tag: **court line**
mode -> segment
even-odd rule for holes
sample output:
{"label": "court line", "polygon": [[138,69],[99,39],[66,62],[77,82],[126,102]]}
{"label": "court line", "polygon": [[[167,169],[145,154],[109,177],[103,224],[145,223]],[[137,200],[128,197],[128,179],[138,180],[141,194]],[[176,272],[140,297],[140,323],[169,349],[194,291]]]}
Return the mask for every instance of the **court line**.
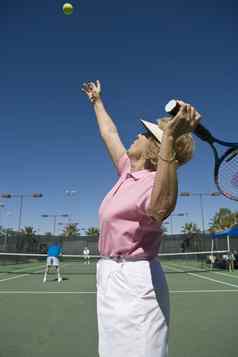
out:
{"label": "court line", "polygon": [[47,294],[45,295],[52,294],[70,294],[74,295],[87,294],[96,294],[96,291],[91,291],[93,292],[87,291],[89,292],[79,291],[32,291],[28,290],[24,291],[6,290],[1,291],[0,289],[0,294],[27,294],[38,295],[42,295]]}
{"label": "court line", "polygon": [[15,279],[19,278],[30,275],[28,274],[21,274],[23,275],[18,275],[13,277],[2,279],[1,278],[0,282],[2,282]]}
{"label": "court line", "polygon": [[233,292],[237,292],[238,294],[238,289],[227,289],[219,290],[215,290],[211,289],[213,290],[171,290],[168,292],[173,293],[197,293],[195,294],[200,293],[217,293],[230,292],[228,293]]}
{"label": "court line", "polygon": [[[20,278],[27,276],[28,276],[32,273],[25,273],[27,274],[15,275],[17,276],[1,279],[0,278],[0,282],[4,282],[6,281],[15,279]],[[43,271],[41,270],[37,270],[39,271],[34,271],[35,275],[37,273],[43,273]],[[31,269],[29,266],[28,268],[19,270],[18,271],[33,269],[33,266],[32,268],[31,266]],[[5,274],[10,274],[6,272],[7,273],[2,273]],[[36,266],[35,268],[34,269],[36,269]],[[39,266],[38,269],[40,268]]]}
{"label": "court line", "polygon": [[[214,282],[224,285],[232,287],[238,288],[238,285],[229,283],[227,282],[222,281],[207,277],[197,274],[193,273],[189,273],[189,272],[186,274],[197,277],[198,278]],[[168,265],[166,266],[168,267],[178,271],[181,271],[181,269],[175,268],[173,264]],[[181,267],[183,266],[182,264]],[[172,265],[172,267],[170,266]],[[187,265],[186,267],[188,267]],[[177,266],[178,268],[178,265]]]}
{"label": "court line", "polygon": [[[238,279],[238,276],[234,275],[231,275],[231,273],[224,273],[211,270],[209,270],[205,272],[207,272],[216,274],[221,275],[223,275],[229,278],[234,278]],[[194,267],[190,265],[183,265],[184,267],[194,269]],[[224,282],[226,284],[230,284],[225,282]],[[172,262],[171,265],[174,265]],[[190,274],[194,274],[192,273],[187,273]],[[177,265],[176,265],[177,267],[179,266]],[[235,284],[234,286],[236,286]]]}
{"label": "court line", "polygon": [[[227,277],[232,278],[238,279],[238,275],[235,275],[227,272],[227,273],[218,272],[211,269],[212,270],[203,270],[206,272],[212,273],[220,275],[223,275]],[[194,269],[194,267],[190,265],[186,265],[187,269],[188,268]],[[173,265],[173,263],[170,264]]]}
{"label": "court line", "polygon": [[223,273],[211,270],[210,272],[220,275],[223,275],[227,277],[232,278],[238,279],[238,275],[234,275],[231,273]]}
{"label": "court line", "polygon": [[[19,294],[40,295],[48,295],[53,294],[58,295],[62,295],[66,294],[71,295],[79,295],[92,294],[96,294],[96,291],[32,291],[28,290],[24,291],[12,290],[5,290],[1,291],[0,289],[0,295],[3,294]],[[169,290],[170,295],[171,294],[183,294],[192,293],[196,294],[201,293],[234,293],[232,292],[238,293],[238,289],[224,289],[220,290],[216,289],[208,289],[206,290]]]}
{"label": "court line", "polygon": [[191,275],[202,279],[207,280],[221,284],[232,287],[238,288],[238,285],[229,283],[227,282],[222,281],[211,278],[206,277],[193,273],[188,273]]}
{"label": "court line", "polygon": [[[45,265],[40,264],[42,265],[41,266],[35,267],[34,266],[28,267],[13,271],[13,273],[14,273],[27,270],[40,269],[40,270],[30,272],[30,273],[23,274],[8,278],[1,279],[0,282],[2,282],[19,278],[26,276],[30,276],[32,272],[33,274],[42,273],[43,275],[44,271]],[[7,273],[2,273],[5,274],[10,274],[6,272]],[[71,264],[73,263],[68,263]]]}

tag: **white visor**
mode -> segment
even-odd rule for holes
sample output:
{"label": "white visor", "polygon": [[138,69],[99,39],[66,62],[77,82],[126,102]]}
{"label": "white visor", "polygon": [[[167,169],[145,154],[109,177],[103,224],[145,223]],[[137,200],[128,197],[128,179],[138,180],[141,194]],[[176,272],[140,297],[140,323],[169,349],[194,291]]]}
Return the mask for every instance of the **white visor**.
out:
{"label": "white visor", "polygon": [[148,121],[142,120],[141,121],[147,130],[151,133],[152,133],[155,138],[161,143],[163,135],[163,130],[159,128],[158,124],[155,124]]}

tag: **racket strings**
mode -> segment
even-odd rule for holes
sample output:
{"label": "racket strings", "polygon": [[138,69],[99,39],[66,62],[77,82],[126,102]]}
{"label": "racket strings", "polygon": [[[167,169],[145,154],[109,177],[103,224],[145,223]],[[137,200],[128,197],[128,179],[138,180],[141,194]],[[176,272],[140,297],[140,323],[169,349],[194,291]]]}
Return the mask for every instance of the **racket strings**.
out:
{"label": "racket strings", "polygon": [[225,157],[221,163],[219,168],[217,180],[217,184],[224,195],[231,199],[238,200],[238,154],[236,149],[236,152],[234,151]]}

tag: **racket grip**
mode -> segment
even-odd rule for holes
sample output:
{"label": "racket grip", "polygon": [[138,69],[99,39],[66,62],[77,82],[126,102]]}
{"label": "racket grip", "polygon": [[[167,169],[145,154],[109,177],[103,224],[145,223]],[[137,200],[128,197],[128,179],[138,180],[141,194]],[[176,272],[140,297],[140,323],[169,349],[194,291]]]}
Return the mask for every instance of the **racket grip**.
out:
{"label": "racket grip", "polygon": [[[215,142],[214,141],[214,139],[212,135],[203,125],[199,124],[198,125],[195,130],[194,128],[194,132],[201,140],[211,143]],[[165,111],[169,114],[173,116],[174,116],[178,113],[180,108],[180,105],[176,100],[172,99],[174,100],[170,100],[165,107]]]}

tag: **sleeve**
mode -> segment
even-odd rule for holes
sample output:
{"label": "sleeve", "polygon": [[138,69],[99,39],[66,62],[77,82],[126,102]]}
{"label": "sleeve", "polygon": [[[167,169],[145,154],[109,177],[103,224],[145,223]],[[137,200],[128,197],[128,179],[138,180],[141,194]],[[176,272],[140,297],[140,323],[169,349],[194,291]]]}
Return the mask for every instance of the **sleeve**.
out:
{"label": "sleeve", "polygon": [[129,173],[131,168],[130,163],[129,157],[128,157],[127,153],[124,153],[121,157],[118,162],[117,169],[118,175],[121,176],[124,174]]}
{"label": "sleeve", "polygon": [[139,221],[140,225],[144,230],[155,231],[160,231],[162,222],[159,222],[155,220],[152,216],[148,215],[147,211],[149,206],[151,197],[152,191],[153,186],[151,185],[150,187],[144,190],[140,197],[140,198],[137,203],[137,209],[139,217]]}

